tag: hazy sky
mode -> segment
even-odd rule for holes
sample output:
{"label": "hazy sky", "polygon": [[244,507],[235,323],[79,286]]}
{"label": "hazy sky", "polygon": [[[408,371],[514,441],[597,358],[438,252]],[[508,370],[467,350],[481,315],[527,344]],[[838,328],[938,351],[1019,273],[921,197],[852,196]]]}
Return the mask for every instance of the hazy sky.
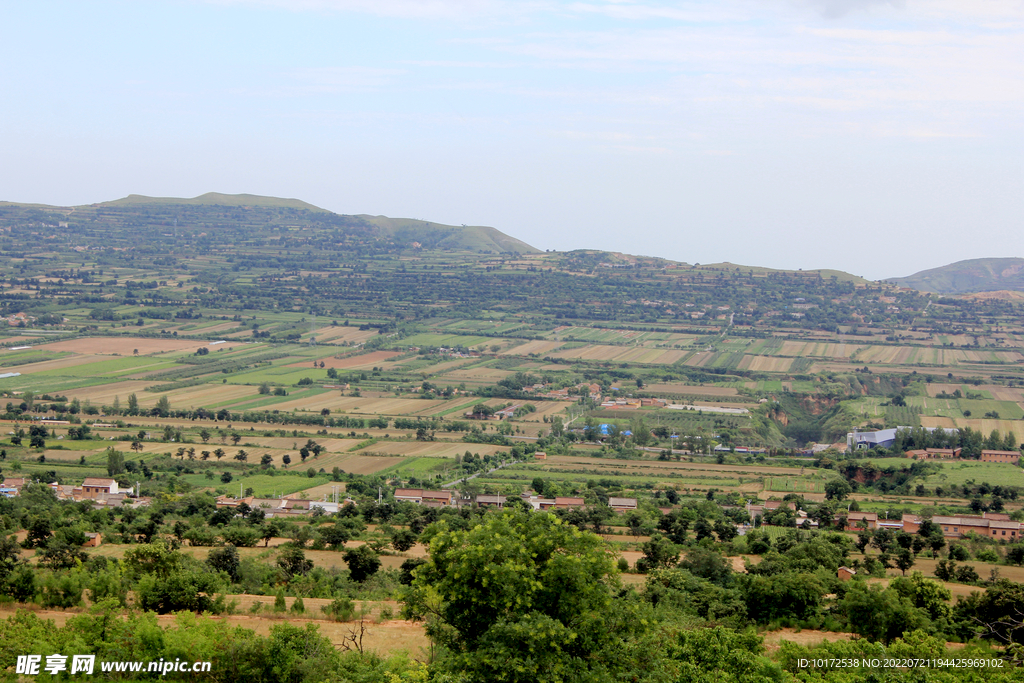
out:
{"label": "hazy sky", "polygon": [[785,268],[835,268],[872,278],[902,275],[966,258],[1024,254],[1024,0],[578,0],[289,0],[0,2],[0,199],[66,205],[115,199],[126,195],[195,196],[210,191],[296,197],[340,213],[370,213],[495,227],[543,249],[601,248],[703,263],[722,261]]}

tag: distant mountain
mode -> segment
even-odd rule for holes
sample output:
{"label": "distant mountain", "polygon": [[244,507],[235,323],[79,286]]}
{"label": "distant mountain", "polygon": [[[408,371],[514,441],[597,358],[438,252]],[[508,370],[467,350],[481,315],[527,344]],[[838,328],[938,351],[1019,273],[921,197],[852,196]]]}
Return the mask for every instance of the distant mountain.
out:
{"label": "distant mountain", "polygon": [[121,199],[102,203],[97,206],[112,207],[122,207],[152,205],[170,205],[177,204],[195,206],[220,206],[241,207],[288,208],[319,212],[326,212],[326,210],[297,199],[289,199],[246,194],[233,195],[211,192],[192,198],[152,197],[133,194]]}
{"label": "distant mountain", "polygon": [[242,237],[253,230],[276,227],[283,230],[298,230],[309,228],[334,230],[360,242],[392,243],[400,247],[499,253],[540,253],[535,247],[487,226],[451,226],[427,221],[379,216],[337,214],[297,199],[269,197],[249,194],[224,194],[211,192],[192,198],[154,197],[133,194],[121,199],[76,207],[60,207],[0,202],[0,213],[7,218],[44,224],[76,223],[76,227],[122,226],[138,231],[172,229],[214,231],[225,238]]}
{"label": "distant mountain", "polygon": [[907,277],[886,279],[890,282],[922,291],[946,294],[962,294],[982,292],[1011,291],[1024,291],[1024,258],[981,258],[961,261],[948,265],[919,272]]}
{"label": "distant mountain", "polygon": [[512,237],[492,227],[482,226],[453,226],[413,219],[391,218],[380,216],[359,215],[354,217],[366,221],[399,242],[418,242],[423,248],[438,249],[462,249],[474,251],[491,251],[501,253],[513,252],[524,253],[539,253],[540,250],[522,241]]}

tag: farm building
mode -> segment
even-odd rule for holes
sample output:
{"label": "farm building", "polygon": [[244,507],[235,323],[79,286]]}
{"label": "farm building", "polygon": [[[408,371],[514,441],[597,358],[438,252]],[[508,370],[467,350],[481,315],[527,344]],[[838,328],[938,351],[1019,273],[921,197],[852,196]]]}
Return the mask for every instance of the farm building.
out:
{"label": "farm building", "polygon": [[848,581],[856,575],[856,571],[845,566],[842,566],[838,568],[837,576],[840,581]]}
{"label": "farm building", "polygon": [[891,447],[895,441],[897,430],[902,429],[909,429],[909,427],[896,427],[882,430],[867,432],[860,432],[856,431],[847,434],[847,448],[856,450],[882,447],[887,448]]}
{"label": "farm building", "polygon": [[979,459],[983,462],[1004,463],[1019,464],[1021,456],[1020,451],[987,450],[983,450]]}
{"label": "farm building", "polygon": [[[968,533],[972,533],[997,540],[1017,541],[1022,537],[1022,523],[1010,520],[1008,515],[1000,513],[984,513],[980,516],[933,516],[931,521],[942,528],[944,536],[948,538],[960,538]],[[922,518],[915,515],[905,515],[903,519],[903,530],[909,533],[917,533],[919,529]]]}
{"label": "farm building", "polygon": [[481,494],[476,497],[476,504],[481,507],[490,507],[503,508],[506,501],[506,497],[501,495],[491,495]]}
{"label": "farm building", "polygon": [[394,496],[397,501],[404,501],[433,507],[442,506],[449,506],[453,505],[452,494],[450,491],[432,491],[420,489],[400,489],[395,490]]}
{"label": "farm building", "polygon": [[554,507],[563,509],[567,508],[582,507],[585,505],[584,499],[579,497],[556,497],[554,503]]}
{"label": "farm building", "polygon": [[934,459],[960,459],[962,448],[950,449],[946,449],[930,448],[928,449],[923,449],[907,451],[904,455],[908,458],[919,460]]}
{"label": "farm building", "polygon": [[613,510],[620,511],[628,511],[637,509],[637,499],[635,498],[609,497],[608,504]]}
{"label": "farm building", "polygon": [[857,531],[862,528],[873,529],[877,528],[878,524],[878,517],[877,513],[869,512],[849,512],[847,518],[846,531]]}

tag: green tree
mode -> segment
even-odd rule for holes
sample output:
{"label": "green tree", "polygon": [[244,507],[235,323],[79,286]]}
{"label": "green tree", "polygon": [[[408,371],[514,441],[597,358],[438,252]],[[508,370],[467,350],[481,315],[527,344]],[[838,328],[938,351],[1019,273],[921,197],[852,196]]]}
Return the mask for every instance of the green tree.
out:
{"label": "green tree", "polygon": [[170,401],[166,395],[162,395],[158,401],[154,409],[156,414],[161,417],[166,417],[169,415],[171,408]]}
{"label": "green tree", "polygon": [[648,541],[641,545],[643,556],[636,561],[636,570],[640,573],[646,573],[655,569],[672,567],[679,561],[680,547],[659,534],[654,536]]}
{"label": "green tree", "polygon": [[[612,592],[619,585],[612,558],[600,537],[565,524],[552,514],[509,511],[488,516],[470,530],[451,531],[444,522],[430,530],[430,560],[418,568],[411,590],[406,594],[406,613],[415,617],[433,616],[427,625],[428,635],[450,653],[443,666],[467,676],[468,680],[543,683],[568,680],[605,680],[590,673],[603,672],[622,661],[621,643],[630,629],[616,617],[629,611],[612,608]],[[594,656],[615,641],[619,644],[618,660],[609,651],[607,659]]]}
{"label": "green tree", "polygon": [[133,416],[138,414],[139,410],[139,406],[138,399],[135,393],[131,393],[128,398],[128,414]]}
{"label": "green tree", "polygon": [[313,567],[313,562],[307,559],[304,551],[301,547],[289,545],[283,548],[277,560],[278,565],[289,580],[297,576],[301,576],[307,574]]}
{"label": "green tree", "polygon": [[381,562],[377,554],[367,545],[364,545],[346,550],[343,557],[348,567],[352,580],[361,583],[377,572],[381,566]]}
{"label": "green tree", "polygon": [[392,547],[399,552],[404,552],[409,550],[415,545],[417,538],[416,533],[409,529],[396,530],[392,537]]}
{"label": "green tree", "polygon": [[125,471],[124,456],[122,452],[115,450],[112,446],[107,448],[107,469],[108,475],[112,477],[122,473]]}
{"label": "green tree", "polygon": [[825,486],[826,499],[833,500],[844,500],[852,491],[850,484],[844,479],[831,479]]}

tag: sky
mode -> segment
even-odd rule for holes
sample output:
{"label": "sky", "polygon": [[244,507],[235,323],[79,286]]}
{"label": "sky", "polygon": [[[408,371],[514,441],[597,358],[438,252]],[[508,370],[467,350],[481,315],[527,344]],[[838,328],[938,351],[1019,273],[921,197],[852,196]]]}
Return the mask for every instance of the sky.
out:
{"label": "sky", "polygon": [[67,205],[113,200],[130,194],[190,197],[213,191],[299,198],[335,212],[417,218],[451,224],[490,225],[542,249],[603,249],[697,263],[723,262],[791,269],[835,268],[873,279],[901,276],[968,258],[1024,256],[1024,0],[90,0],[0,1],[0,200]]}

